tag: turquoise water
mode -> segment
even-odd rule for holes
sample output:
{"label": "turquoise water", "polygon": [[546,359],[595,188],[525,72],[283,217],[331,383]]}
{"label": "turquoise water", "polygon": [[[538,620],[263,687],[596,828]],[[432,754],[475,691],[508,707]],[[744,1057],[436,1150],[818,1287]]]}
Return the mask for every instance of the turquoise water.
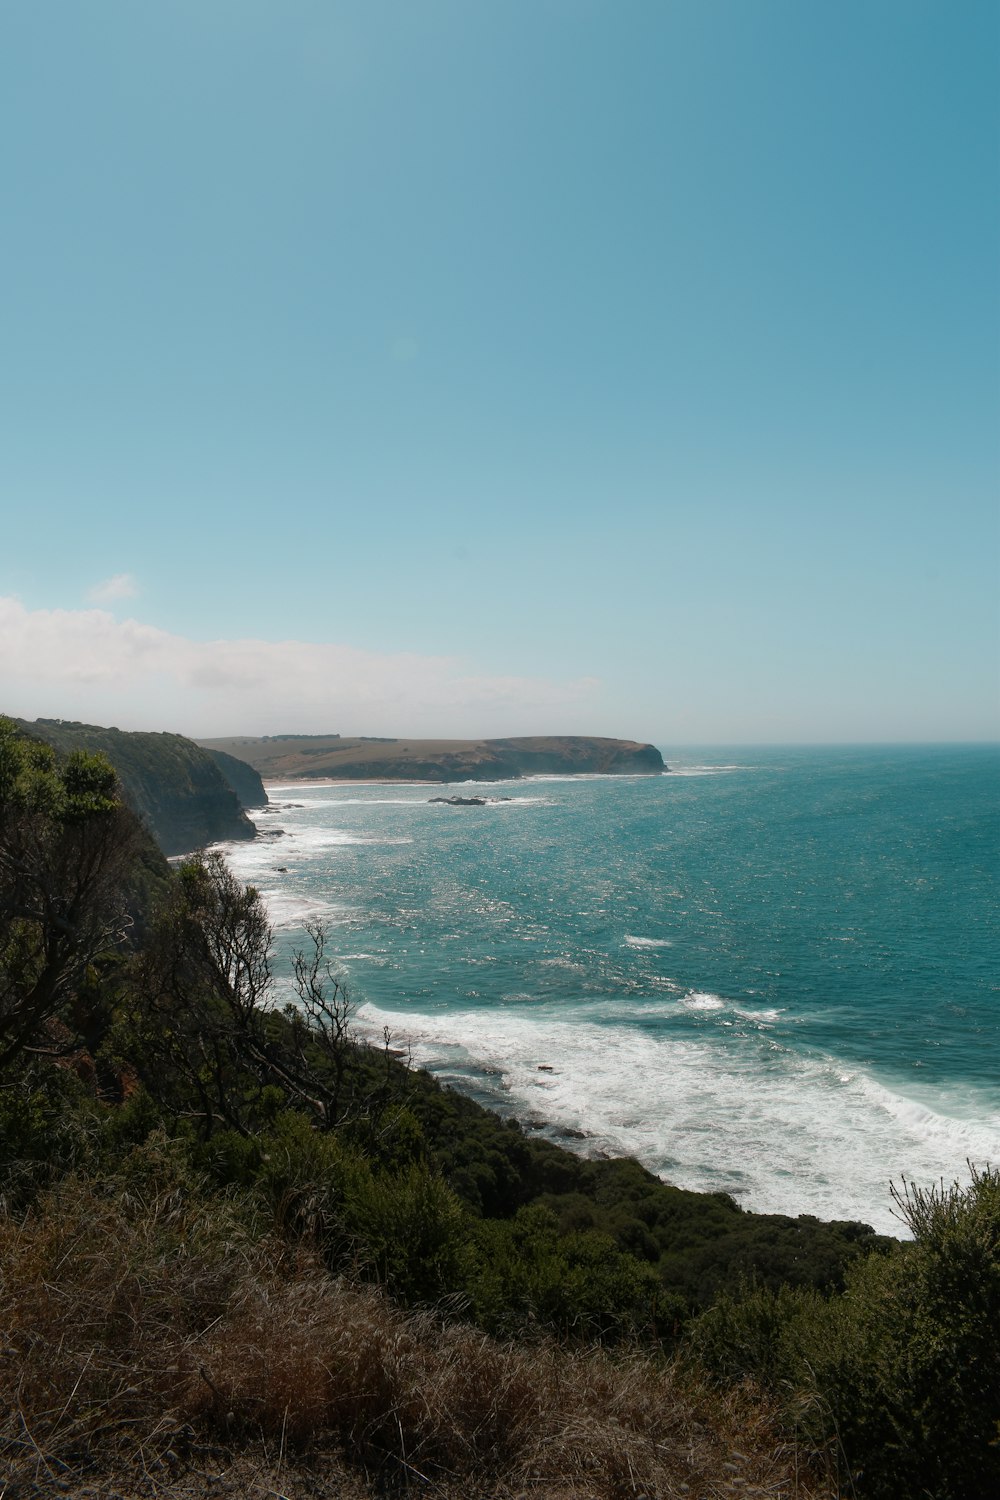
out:
{"label": "turquoise water", "polygon": [[363,1027],[410,1042],[416,1062],[583,1149],[633,1153],[672,1182],[732,1192],[747,1208],[865,1219],[893,1232],[888,1181],[962,1177],[967,1159],[1000,1161],[1000,1015],[996,964],[999,752],[991,747],[896,747],[664,752],[673,774],[656,778],[551,778],[460,789],[498,799],[479,809],[430,804],[439,789],[415,785],[273,787],[257,844],[227,849],[236,872],[263,890],[275,924],[279,969],[310,918],[326,921]]}

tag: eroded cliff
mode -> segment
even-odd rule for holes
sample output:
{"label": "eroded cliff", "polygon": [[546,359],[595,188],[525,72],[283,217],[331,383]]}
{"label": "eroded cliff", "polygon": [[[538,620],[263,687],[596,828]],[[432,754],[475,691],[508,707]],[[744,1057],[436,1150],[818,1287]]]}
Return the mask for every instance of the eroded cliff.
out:
{"label": "eroded cliff", "polygon": [[171,733],[130,732],[72,721],[40,719],[33,722],[17,721],[25,732],[50,744],[62,754],[77,750],[102,751],[114,765],[129,803],[143,820],[166,855],[184,854],[213,842],[254,838],[256,831],[237,794],[212,756],[190,739]]}

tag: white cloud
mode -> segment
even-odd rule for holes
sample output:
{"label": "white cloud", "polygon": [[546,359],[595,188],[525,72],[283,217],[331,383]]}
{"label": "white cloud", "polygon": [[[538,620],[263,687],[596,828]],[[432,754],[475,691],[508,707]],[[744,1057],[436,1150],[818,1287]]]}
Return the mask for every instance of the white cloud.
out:
{"label": "white cloud", "polygon": [[135,597],[139,591],[134,576],[128,573],[120,573],[112,576],[91,588],[88,592],[87,598],[96,604],[108,604],[117,600]]}
{"label": "white cloud", "polygon": [[593,678],[555,682],[535,677],[478,675],[458,658],[405,652],[381,654],[335,643],[243,640],[193,641],[132,619],[118,620],[106,610],[29,610],[17,599],[0,596],[0,711],[23,717],[60,716],[135,728],[168,729],[197,735],[290,732],[397,733],[432,736],[530,733],[589,732],[601,685]]}

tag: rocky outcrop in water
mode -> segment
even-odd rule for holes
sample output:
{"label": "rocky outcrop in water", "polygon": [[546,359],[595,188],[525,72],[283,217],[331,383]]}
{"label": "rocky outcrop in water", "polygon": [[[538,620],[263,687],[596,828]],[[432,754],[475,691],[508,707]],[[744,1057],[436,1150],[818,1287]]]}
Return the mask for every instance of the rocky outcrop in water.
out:
{"label": "rocky outcrop in water", "polygon": [[451,797],[436,797],[428,799],[430,803],[436,803],[462,807],[473,806],[486,806],[487,799],[480,797],[469,797],[453,796]]}

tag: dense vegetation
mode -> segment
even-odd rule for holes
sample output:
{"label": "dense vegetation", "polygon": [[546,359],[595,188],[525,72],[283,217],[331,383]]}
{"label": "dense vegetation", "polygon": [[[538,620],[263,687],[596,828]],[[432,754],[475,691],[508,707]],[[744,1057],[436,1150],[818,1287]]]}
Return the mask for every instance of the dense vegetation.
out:
{"label": "dense vegetation", "polygon": [[118,797],[114,772],[104,757],[74,752],[62,761],[0,720],[0,1337],[9,1358],[0,1365],[0,1440],[19,1473],[70,1473],[128,1450],[176,1466],[200,1444],[279,1440],[305,1450],[330,1433],[369,1472],[496,1494],[531,1485],[540,1495],[771,1494],[816,1493],[970,1500],[1000,1485],[1000,1175],[983,1171],[967,1191],[901,1192],[897,1203],[913,1242],[879,1240],[866,1226],[742,1213],[730,1199],[667,1187],[633,1161],[588,1161],[507,1123],[406,1065],[387,1039],[382,1050],[361,1046],[321,928],[293,964],[298,1004],[281,1010],[272,1003],[270,934],[262,902],[213,855],[194,858],[172,877]]}
{"label": "dense vegetation", "polygon": [[228,757],[214,757],[189,739],[177,734],[128,731],[63,720],[43,719],[19,725],[30,737],[45,742],[62,755],[101,753],[116,771],[126,801],[168,855],[183,854],[212,842],[253,838],[255,830],[242,808],[268,802],[259,778],[251,768]]}

